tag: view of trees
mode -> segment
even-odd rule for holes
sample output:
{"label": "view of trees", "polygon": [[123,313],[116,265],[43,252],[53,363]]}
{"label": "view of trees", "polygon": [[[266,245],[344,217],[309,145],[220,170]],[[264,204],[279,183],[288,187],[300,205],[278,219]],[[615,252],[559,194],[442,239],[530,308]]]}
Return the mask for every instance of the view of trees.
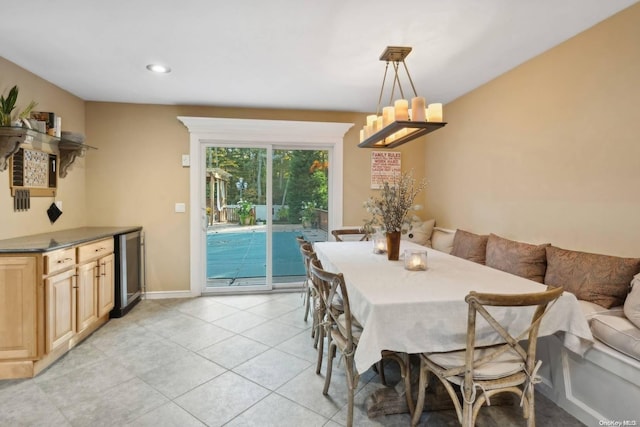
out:
{"label": "view of trees", "polygon": [[[273,205],[280,205],[288,207],[286,219],[289,223],[299,223],[303,203],[314,203],[316,207],[326,209],[328,201],[328,151],[300,150],[273,150]],[[266,205],[266,150],[261,148],[240,148],[212,147],[207,149],[207,168],[220,168],[233,175],[227,187],[227,203],[234,204],[239,200],[242,193],[242,199],[258,205]],[[239,189],[236,185],[240,178],[247,183],[246,188]],[[211,189],[207,188],[207,197]]]}

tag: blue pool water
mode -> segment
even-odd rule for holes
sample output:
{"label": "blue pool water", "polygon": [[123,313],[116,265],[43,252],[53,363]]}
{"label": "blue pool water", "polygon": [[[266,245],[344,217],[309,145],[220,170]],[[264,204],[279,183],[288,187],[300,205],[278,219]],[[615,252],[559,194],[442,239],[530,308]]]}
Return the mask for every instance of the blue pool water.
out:
{"label": "blue pool water", "polygon": [[[261,277],[266,276],[266,233],[258,231],[252,232],[240,232],[216,233],[207,235],[207,278],[212,279],[227,279]],[[295,238],[300,233],[291,231],[284,231],[280,232],[273,232],[273,277],[292,276],[304,276],[305,272],[300,250]]]}

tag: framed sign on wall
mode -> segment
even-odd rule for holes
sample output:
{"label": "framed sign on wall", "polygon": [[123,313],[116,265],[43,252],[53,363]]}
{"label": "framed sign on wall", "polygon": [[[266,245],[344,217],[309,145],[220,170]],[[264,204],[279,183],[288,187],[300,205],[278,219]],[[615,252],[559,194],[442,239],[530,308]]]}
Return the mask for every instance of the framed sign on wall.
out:
{"label": "framed sign on wall", "polygon": [[379,189],[383,187],[384,182],[393,182],[399,178],[401,174],[401,152],[383,151],[373,151],[371,154],[371,189]]}

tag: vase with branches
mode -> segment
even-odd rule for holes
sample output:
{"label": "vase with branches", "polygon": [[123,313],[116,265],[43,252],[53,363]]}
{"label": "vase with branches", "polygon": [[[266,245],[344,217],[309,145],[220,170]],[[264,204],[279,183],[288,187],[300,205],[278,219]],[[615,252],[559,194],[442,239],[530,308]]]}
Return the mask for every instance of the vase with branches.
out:
{"label": "vase with branches", "polygon": [[407,217],[410,210],[419,210],[422,206],[414,204],[416,196],[426,188],[426,179],[418,181],[413,177],[413,171],[402,174],[391,182],[385,181],[378,197],[371,197],[364,203],[364,207],[371,216],[364,224],[365,229],[371,231],[378,228],[387,235],[388,245],[388,258],[398,260],[399,254],[400,234],[405,233],[410,229],[411,223]]}

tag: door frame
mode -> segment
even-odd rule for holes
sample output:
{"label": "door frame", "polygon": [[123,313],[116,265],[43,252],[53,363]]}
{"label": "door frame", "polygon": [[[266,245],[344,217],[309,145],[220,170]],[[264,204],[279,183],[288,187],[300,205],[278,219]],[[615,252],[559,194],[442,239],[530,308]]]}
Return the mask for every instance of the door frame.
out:
{"label": "door frame", "polygon": [[206,225],[206,209],[202,178],[205,165],[204,146],[213,144],[262,145],[270,145],[274,148],[288,147],[310,149],[325,149],[329,151],[330,172],[329,177],[329,210],[328,217],[330,229],[342,223],[343,199],[343,143],[344,135],[354,124],[350,123],[295,121],[215,118],[178,116],[178,120],[186,126],[190,133],[190,187],[189,191],[190,253],[190,292],[192,296],[200,296],[206,284],[206,233],[201,232]]}

